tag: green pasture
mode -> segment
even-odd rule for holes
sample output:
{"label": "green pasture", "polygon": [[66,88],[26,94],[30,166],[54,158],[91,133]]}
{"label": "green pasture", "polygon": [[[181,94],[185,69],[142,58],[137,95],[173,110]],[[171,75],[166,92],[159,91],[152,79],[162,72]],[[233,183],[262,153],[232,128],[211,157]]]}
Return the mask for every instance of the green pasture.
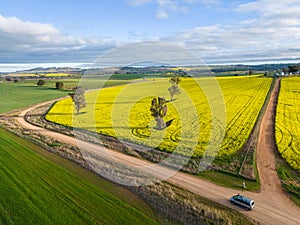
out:
{"label": "green pasture", "polygon": [[20,82],[16,83],[1,82],[0,85],[0,97],[1,95],[0,104],[0,113],[8,112],[8,111],[29,106],[39,103],[58,98],[66,95],[66,92],[56,90],[47,86],[37,87],[36,84]]}
{"label": "green pasture", "polygon": [[150,208],[142,201],[128,191],[103,179],[98,176],[79,167],[69,161],[48,152],[0,128],[0,224],[36,225],[41,224],[119,224],[159,224]]}
{"label": "green pasture", "polygon": [[[113,79],[109,80],[81,79],[62,79],[58,80],[46,79],[45,85],[38,87],[36,84],[38,80],[21,80],[17,83],[9,82],[0,82],[0,114],[6,112],[16,109],[30,106],[39,103],[58,98],[65,96],[67,96],[73,87],[77,86],[79,82],[87,89],[92,89],[111,86],[127,83],[130,81],[124,80],[117,80]],[[64,90],[59,90],[55,89],[55,82],[64,82]]]}

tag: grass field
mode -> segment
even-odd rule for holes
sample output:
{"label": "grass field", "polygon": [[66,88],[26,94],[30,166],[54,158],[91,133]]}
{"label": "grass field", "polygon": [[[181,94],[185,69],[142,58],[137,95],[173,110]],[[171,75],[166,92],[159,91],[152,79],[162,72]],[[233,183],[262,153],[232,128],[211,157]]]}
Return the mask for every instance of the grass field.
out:
{"label": "grass field", "polygon": [[20,224],[28,225],[32,224],[36,225],[41,224],[149,224],[158,224],[150,208],[143,202],[130,192],[118,186],[108,182],[72,163],[46,151],[0,128],[0,224]]}
{"label": "grass field", "polygon": [[296,171],[300,172],[300,151],[299,147],[300,143],[300,77],[293,77],[289,78],[285,78],[281,80],[281,86],[280,93],[278,101],[276,119],[276,141],[279,151],[281,155]]}
{"label": "grass field", "polygon": [[[1,96],[0,103],[0,114],[12,110],[29,106],[39,103],[54,99],[65,96],[69,93],[71,89],[77,85],[80,81],[83,86],[88,89],[98,88],[104,86],[104,87],[117,85],[127,83],[130,81],[122,80],[117,80],[99,81],[95,82],[95,80],[91,79],[84,80],[76,79],[62,79],[60,80],[46,80],[45,86],[38,87],[36,84],[37,80],[20,81],[16,83],[8,82],[0,82],[0,92]],[[55,84],[57,81],[64,82],[64,90],[55,90]]]}
{"label": "grass field", "polygon": [[246,179],[240,175],[239,175],[235,173],[231,173],[226,171],[221,171],[207,170],[199,173],[198,176],[204,179],[206,179],[212,182],[222,186],[234,189],[241,190],[246,190],[243,187],[242,183],[245,182],[248,191],[259,191],[260,189],[260,185],[257,181]]}
{"label": "grass field", "polygon": [[[203,91],[192,79],[184,78],[180,84],[182,94],[177,96],[175,101],[168,103],[168,113],[164,121],[173,120],[170,126],[164,131],[158,131],[152,128],[156,125],[150,114],[149,107],[153,96],[164,96],[170,100],[167,89],[170,85],[167,79],[157,79],[144,82],[104,89],[100,91],[91,92],[86,94],[87,106],[80,115],[74,115],[74,108],[69,98],[56,103],[54,107],[50,110],[46,118],[51,121],[65,125],[78,127],[98,132],[102,134],[117,137],[123,140],[128,140],[143,145],[155,147],[163,151],[171,152],[175,149],[182,154],[189,154],[195,144],[195,150],[193,154],[194,157],[202,156],[209,141],[209,136],[211,132],[212,113],[206,97]],[[256,119],[263,104],[272,81],[272,79],[259,77],[227,77],[225,78],[217,78],[224,97],[226,109],[226,115],[222,115],[226,120],[225,137],[218,155],[220,162],[225,161],[240,150],[247,139],[255,123]],[[201,78],[196,81],[209,89],[215,90],[209,78]],[[214,117],[220,117],[219,113],[214,112]]]}
{"label": "grass field", "polygon": [[21,82],[17,83],[10,83],[4,82],[0,84],[0,92],[1,96],[0,103],[0,114],[11,110],[28,106],[32,105],[49,100],[61,97],[66,95],[67,93],[50,88],[46,86],[44,87],[38,87],[30,83],[25,83]]}

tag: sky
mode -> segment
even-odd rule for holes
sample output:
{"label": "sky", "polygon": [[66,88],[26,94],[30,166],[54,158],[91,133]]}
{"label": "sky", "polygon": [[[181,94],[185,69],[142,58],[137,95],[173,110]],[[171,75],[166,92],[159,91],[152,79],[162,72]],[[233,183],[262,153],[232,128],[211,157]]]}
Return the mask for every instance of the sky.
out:
{"label": "sky", "polygon": [[[89,0],[81,1],[53,0],[49,1],[31,0],[0,0],[0,63],[37,63],[80,62],[91,63],[115,49],[142,43],[167,43],[171,46],[177,46],[191,52],[208,64],[255,62],[296,60],[300,59],[300,1],[296,0],[259,0],[255,1],[241,0],[120,0]],[[128,55],[136,53],[127,48]],[[173,49],[171,55],[177,55]]]}

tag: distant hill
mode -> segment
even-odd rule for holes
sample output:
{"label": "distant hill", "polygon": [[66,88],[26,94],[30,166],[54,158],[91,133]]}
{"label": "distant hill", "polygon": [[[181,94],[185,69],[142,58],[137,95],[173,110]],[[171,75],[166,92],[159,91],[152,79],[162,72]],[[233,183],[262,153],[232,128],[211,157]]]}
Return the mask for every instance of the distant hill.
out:
{"label": "distant hill", "polygon": [[232,72],[237,71],[237,75],[244,71],[245,74],[251,70],[257,73],[258,72],[275,71],[284,69],[294,65],[300,65],[295,63],[282,63],[280,64],[271,64],[249,65],[238,64],[236,65],[216,65],[182,66],[178,67],[170,65],[148,66],[143,67],[141,66],[137,67],[133,66],[120,67],[102,68],[93,68],[87,69],[67,67],[50,67],[46,68],[40,67],[35,68],[26,70],[18,71],[14,73],[1,73],[0,71],[0,76],[7,75],[14,76],[14,74],[32,74],[63,73],[81,75],[90,76],[118,74],[129,74],[152,75],[157,74],[169,76],[175,76],[173,75],[184,76],[190,76],[188,75],[196,76],[200,74],[205,75],[212,75],[221,74],[225,72]]}

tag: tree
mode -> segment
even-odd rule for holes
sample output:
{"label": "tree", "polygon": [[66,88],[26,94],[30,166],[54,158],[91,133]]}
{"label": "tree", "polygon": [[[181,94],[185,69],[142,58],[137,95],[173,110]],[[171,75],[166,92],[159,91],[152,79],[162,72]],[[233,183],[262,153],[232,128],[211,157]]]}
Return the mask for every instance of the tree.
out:
{"label": "tree", "polygon": [[289,68],[283,68],[282,71],[284,74],[288,74],[289,72]]}
{"label": "tree", "polygon": [[75,107],[78,115],[79,113],[79,112],[82,108],[86,107],[85,95],[85,91],[83,87],[79,86],[78,86],[74,88],[73,89],[73,93],[69,93],[69,97],[70,95],[72,99],[75,105]]}
{"label": "tree", "polygon": [[45,81],[41,79],[39,79],[37,83],[37,86],[43,86],[45,83]]}
{"label": "tree", "polygon": [[299,71],[300,70],[300,66],[298,64],[296,65],[292,65],[288,66],[288,70],[290,73],[294,73]]}
{"label": "tree", "polygon": [[173,77],[170,79],[170,83],[173,85],[169,88],[168,87],[169,94],[170,92],[171,100],[172,102],[173,100],[174,95],[182,93],[180,91],[180,89],[178,85],[181,81],[182,80],[178,77]]}
{"label": "tree", "polygon": [[248,75],[253,75],[253,70],[249,70]]}
{"label": "tree", "polygon": [[170,83],[173,85],[178,85],[181,81],[182,80],[178,77],[173,77],[170,79]]}
{"label": "tree", "polygon": [[166,123],[164,122],[163,117],[165,117],[167,113],[167,106],[165,98],[159,97],[157,98],[153,98],[151,104],[150,110],[151,112],[151,116],[153,116],[157,122],[156,129],[161,130],[165,128],[166,127]]}
{"label": "tree", "polygon": [[174,95],[179,94],[181,93],[179,87],[176,85],[172,85],[172,86],[168,88],[168,92],[169,91],[171,97],[171,101],[173,101]]}
{"label": "tree", "polygon": [[56,82],[56,89],[62,90],[64,85],[64,83],[62,82]]}

